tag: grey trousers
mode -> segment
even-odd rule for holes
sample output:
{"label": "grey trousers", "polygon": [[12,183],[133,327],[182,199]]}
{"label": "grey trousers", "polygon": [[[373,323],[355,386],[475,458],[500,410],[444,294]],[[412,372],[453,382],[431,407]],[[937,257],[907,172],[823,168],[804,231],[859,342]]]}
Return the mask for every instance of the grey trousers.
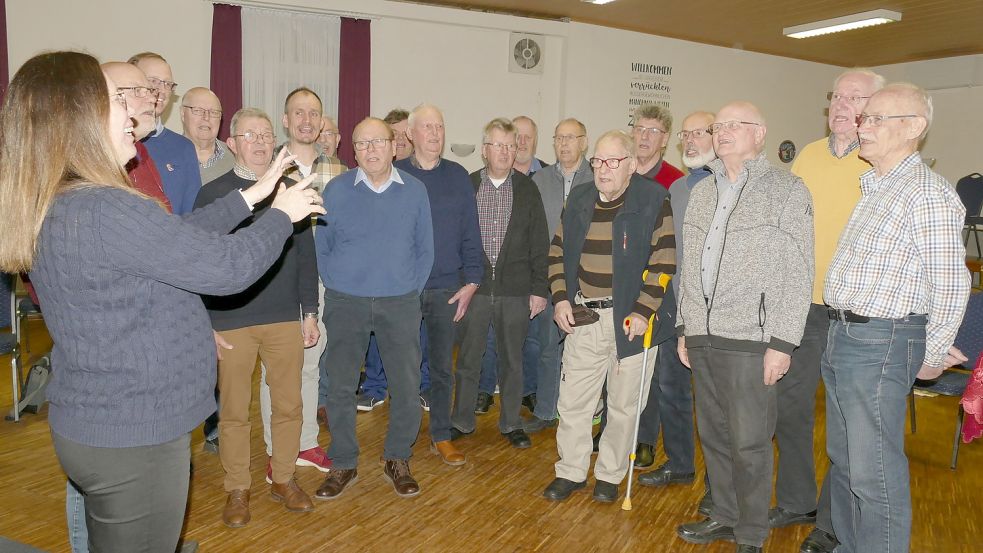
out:
{"label": "grey trousers", "polygon": [[494,326],[498,359],[498,378],[500,393],[500,406],[499,429],[504,434],[523,427],[520,412],[522,397],[522,349],[529,323],[529,296],[491,296],[476,294],[473,298],[459,330],[460,341],[455,382],[455,400],[450,423],[459,430],[466,433],[474,431],[476,423],[474,409],[477,398],[481,362],[485,349],[489,325]]}
{"label": "grey trousers", "polygon": [[88,533],[88,549],[90,553],[174,553],[180,537],[188,496],[190,473],[190,433],[166,443],[157,445],[125,448],[103,448],[87,446],[67,439],[51,432],[55,450],[63,470],[85,496],[85,514]]}
{"label": "grey trousers", "polygon": [[777,506],[794,513],[807,513],[817,509],[817,527],[832,534],[828,485],[825,485],[817,507],[814,445],[815,407],[815,398],[820,378],[820,362],[826,347],[829,325],[828,311],[825,305],[811,304],[801,345],[793,353],[789,372],[777,383],[778,399],[778,414],[775,436],[779,454],[776,483]]}
{"label": "grey trousers", "polygon": [[359,446],[356,434],[356,390],[370,335],[374,330],[388,379],[390,399],[390,415],[383,453],[385,459],[409,459],[421,425],[422,413],[419,401],[421,352],[420,343],[421,308],[420,294],[415,292],[400,296],[374,298],[353,296],[326,289],[324,322],[327,334],[326,347],[321,360],[322,382],[328,382],[326,403],[331,441],[328,456],[333,459],[333,467],[340,469],[354,469],[358,465]]}
{"label": "grey trousers", "polygon": [[772,437],[775,431],[777,412],[777,386],[765,386],[763,376],[763,354],[700,347],[688,349],[695,384],[697,421],[702,449],[712,487],[713,505],[711,517],[714,521],[732,527],[738,544],[762,546],[769,533],[768,514],[772,490],[773,454]]}

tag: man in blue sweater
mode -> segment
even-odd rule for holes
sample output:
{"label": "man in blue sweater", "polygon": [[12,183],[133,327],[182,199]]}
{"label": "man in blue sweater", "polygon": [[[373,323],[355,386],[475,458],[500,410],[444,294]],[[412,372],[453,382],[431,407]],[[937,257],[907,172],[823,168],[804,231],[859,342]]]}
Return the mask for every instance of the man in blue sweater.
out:
{"label": "man in blue sweater", "polygon": [[157,53],[144,52],[133,56],[127,61],[143,70],[151,84],[158,92],[158,102],[156,108],[157,123],[156,128],[144,141],[162,179],[164,191],[172,207],[174,214],[181,215],[191,212],[201,185],[201,177],[197,152],[193,143],[187,138],[164,127],[161,117],[169,102],[172,94],[177,85],[173,80],[171,68],[165,59]]}
{"label": "man in blue sweater", "polygon": [[452,392],[452,355],[455,333],[455,324],[463,318],[484,274],[484,260],[474,190],[467,172],[460,164],[442,158],[445,134],[442,113],[434,106],[422,104],[409,115],[409,135],[415,149],[410,157],[395,163],[397,168],[418,178],[425,184],[429,197],[433,221],[435,248],[435,263],[421,298],[427,341],[426,347],[429,354],[430,396],[429,427],[432,440],[432,450],[448,465],[463,465],[466,457],[451,443],[450,416]]}
{"label": "man in blue sweater", "polygon": [[325,353],[321,361],[321,403],[326,405],[332,442],[328,453],[334,464],[315,494],[318,499],[334,499],[356,480],[359,448],[355,432],[356,396],[359,374],[371,332],[375,332],[381,355],[386,365],[391,399],[391,416],[383,451],[384,475],[401,497],[418,496],[419,486],[411,474],[408,461],[420,426],[422,411],[419,406],[421,294],[434,266],[433,224],[426,186],[415,177],[392,166],[393,131],[384,121],[368,117],[356,126],[352,139],[359,167],[329,181],[323,193],[327,214],[321,218],[315,240],[318,269],[325,288],[324,320],[327,337]]}

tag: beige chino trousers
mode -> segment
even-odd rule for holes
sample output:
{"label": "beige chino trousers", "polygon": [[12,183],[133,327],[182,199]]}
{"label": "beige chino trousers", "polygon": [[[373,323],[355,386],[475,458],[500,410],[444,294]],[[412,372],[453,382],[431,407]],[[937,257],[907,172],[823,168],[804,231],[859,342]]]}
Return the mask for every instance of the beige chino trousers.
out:
{"label": "beige chino trousers", "polygon": [[[605,382],[607,380],[607,424],[601,438],[594,473],[595,479],[619,485],[628,471],[630,454],[636,446],[632,441],[638,400],[644,409],[656,359],[657,347],[650,348],[644,379],[644,388],[639,399],[639,380],[642,370],[643,352],[618,361],[614,332],[623,332],[623,325],[613,322],[613,309],[597,309],[600,320],[588,326],[574,327],[574,333],[566,338],[562,361],[561,380],[557,407],[560,419],[556,437],[560,459],[555,465],[556,477],[578,482],[586,480],[592,451],[592,419]],[[633,340],[644,339],[640,335]]]}

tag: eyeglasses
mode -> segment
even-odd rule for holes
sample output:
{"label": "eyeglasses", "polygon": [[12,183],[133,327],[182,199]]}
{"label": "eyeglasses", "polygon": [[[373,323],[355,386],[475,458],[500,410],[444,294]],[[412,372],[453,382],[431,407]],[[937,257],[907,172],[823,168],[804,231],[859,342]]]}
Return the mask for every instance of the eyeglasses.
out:
{"label": "eyeglasses", "polygon": [[148,77],[148,80],[151,84],[155,88],[161,91],[171,92],[178,86],[176,82],[163,80],[153,77]]}
{"label": "eyeglasses", "polygon": [[114,93],[109,95],[110,100],[117,103],[125,109],[127,108],[126,96],[124,92],[120,90],[120,91]]}
{"label": "eyeglasses", "polygon": [[217,119],[221,118],[222,114],[222,110],[205,108],[185,105],[186,106],[181,106],[188,109],[196,116],[206,118],[213,118]]}
{"label": "eyeglasses", "polygon": [[676,135],[679,140],[683,142],[691,138],[695,140],[702,138],[707,135],[711,134],[709,128],[705,129],[697,129],[690,131],[679,131]]}
{"label": "eyeglasses", "polygon": [[729,131],[734,132],[741,128],[742,125],[749,125],[760,126],[759,123],[744,121],[725,121],[727,122],[714,123],[708,127],[708,131],[711,135],[719,132],[720,130],[725,129]]}
{"label": "eyeglasses", "polygon": [[856,117],[856,123],[859,128],[867,122],[873,127],[877,127],[881,126],[884,120],[891,119],[901,119],[917,117],[921,117],[922,116],[913,114],[903,115],[877,115],[862,113]]}
{"label": "eyeglasses", "polygon": [[140,99],[151,97],[156,97],[158,93],[158,90],[154,88],[139,86],[134,86],[130,87],[117,87],[117,91],[128,92],[134,97]]}
{"label": "eyeglasses", "polygon": [[643,136],[647,133],[654,134],[665,134],[668,132],[660,128],[652,127],[645,127],[636,125],[632,125],[634,133]]}
{"label": "eyeglasses", "polygon": [[587,135],[557,135],[553,137],[555,143],[562,144],[574,141],[580,138],[583,138]]}
{"label": "eyeglasses", "polygon": [[832,102],[839,101],[845,101],[854,104],[860,104],[861,102],[870,98],[870,96],[847,96],[839,93],[833,92],[828,92],[827,95],[827,99]]}
{"label": "eyeglasses", "polygon": [[621,158],[613,158],[603,159],[595,157],[590,158],[589,161],[590,164],[593,168],[598,169],[603,165],[605,165],[610,169],[614,170],[619,168],[621,164],[624,160],[628,159],[629,155]]}
{"label": "eyeglasses", "polygon": [[487,142],[482,144],[493,148],[500,152],[504,151],[513,152],[517,150],[517,144],[513,143],[493,143]]}
{"label": "eyeglasses", "polygon": [[387,143],[391,141],[391,139],[385,138],[374,138],[376,139],[361,140],[353,142],[354,149],[357,151],[363,151],[368,150],[370,146],[376,149],[381,148]]}
{"label": "eyeglasses", "polygon": [[275,136],[272,132],[257,133],[250,131],[240,134],[232,135],[233,138],[242,137],[246,142],[251,144],[257,142],[258,140],[266,144],[273,144],[275,140]]}

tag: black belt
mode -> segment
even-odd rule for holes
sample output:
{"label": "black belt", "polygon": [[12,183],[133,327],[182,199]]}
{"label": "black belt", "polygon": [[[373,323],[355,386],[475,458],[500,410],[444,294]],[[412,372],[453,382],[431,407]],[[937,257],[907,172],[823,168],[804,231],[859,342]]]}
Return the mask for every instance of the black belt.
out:
{"label": "black belt", "polygon": [[854,323],[866,323],[870,321],[870,317],[857,314],[849,310],[840,310],[832,308],[828,308],[828,316],[830,320]]}
{"label": "black belt", "polygon": [[613,308],[614,304],[613,299],[605,299],[607,300],[585,301],[583,303],[584,306],[591,309],[606,309]]}

